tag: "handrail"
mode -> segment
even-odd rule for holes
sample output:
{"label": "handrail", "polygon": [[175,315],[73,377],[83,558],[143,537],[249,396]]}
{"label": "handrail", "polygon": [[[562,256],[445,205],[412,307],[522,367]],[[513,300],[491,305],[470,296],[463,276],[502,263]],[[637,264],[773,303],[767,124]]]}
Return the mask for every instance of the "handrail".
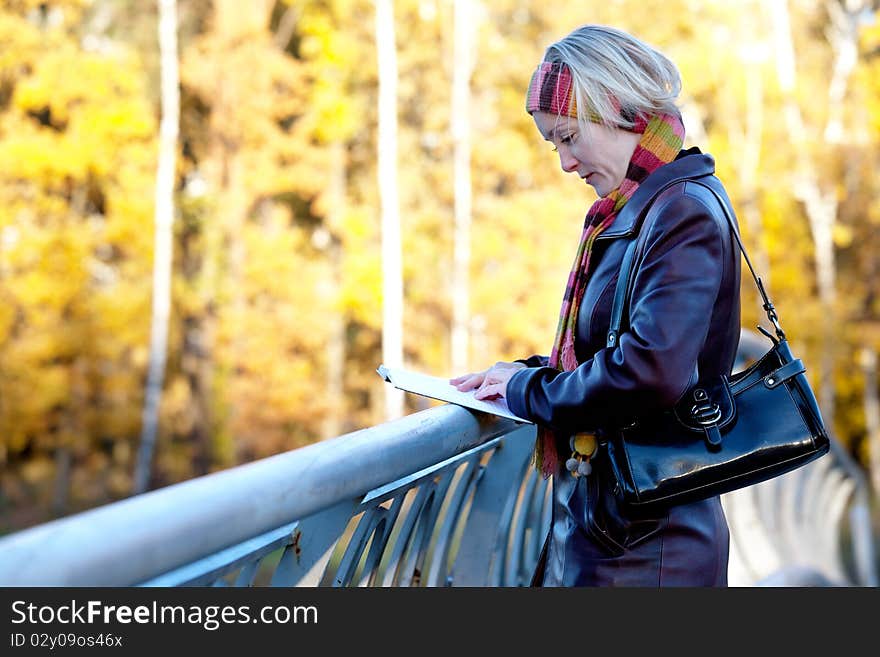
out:
{"label": "handrail", "polygon": [[511,431],[517,424],[497,417],[471,413],[457,406],[444,405],[258,461],[176,484],[25,530],[0,538],[0,585],[125,586],[136,584],[159,574],[359,496],[396,479],[442,461]]}
{"label": "handrail", "polygon": [[[530,465],[535,427],[447,404],[302,448],[161,489],[41,525],[0,538],[0,586],[386,586],[526,586],[550,522],[550,485]],[[832,454],[776,479],[721,496],[731,531],[730,583],[734,586],[877,586],[877,574],[866,478],[850,456],[832,439]],[[760,339],[744,331],[739,363],[764,352]],[[848,554],[843,554],[842,534],[849,531]]]}

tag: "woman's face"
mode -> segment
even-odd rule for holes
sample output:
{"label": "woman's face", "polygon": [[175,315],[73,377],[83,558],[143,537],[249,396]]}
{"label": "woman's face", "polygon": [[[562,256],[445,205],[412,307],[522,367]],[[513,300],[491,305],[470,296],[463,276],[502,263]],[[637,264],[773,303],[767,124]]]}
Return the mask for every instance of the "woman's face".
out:
{"label": "woman's face", "polygon": [[581,127],[575,118],[537,111],[532,114],[537,127],[544,139],[552,143],[558,152],[562,169],[567,172],[576,172],[585,182],[593,187],[599,197],[604,197],[622,183],[631,157],[641,138],[640,134],[595,123],[589,123],[589,134],[581,134]]}

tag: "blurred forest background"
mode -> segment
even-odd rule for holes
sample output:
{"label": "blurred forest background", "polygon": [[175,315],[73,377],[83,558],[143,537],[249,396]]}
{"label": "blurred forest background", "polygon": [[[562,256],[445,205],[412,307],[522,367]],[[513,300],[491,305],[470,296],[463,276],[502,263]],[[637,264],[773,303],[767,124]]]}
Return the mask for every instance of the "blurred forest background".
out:
{"label": "blurred forest background", "polygon": [[[530,0],[84,0],[0,0],[0,534],[129,496],[139,489],[135,474],[150,420],[149,382],[160,387],[147,488],[155,488],[357,430],[418,409],[419,399],[394,397],[374,371],[381,361],[444,376],[550,350],[564,286],[592,190],[563,172],[523,108],[528,79],[547,45],[583,23],[605,23],[631,31],[668,54],[681,68],[687,143],[712,154],[739,213],[743,236],[837,437],[880,486],[876,353],[880,343],[880,28],[877,3],[866,0],[612,0],[546,3]],[[743,277],[744,327],[762,322],[753,282]],[[167,295],[167,323],[152,294]],[[168,37],[160,48],[160,14]],[[155,338],[164,324],[168,342]]]}

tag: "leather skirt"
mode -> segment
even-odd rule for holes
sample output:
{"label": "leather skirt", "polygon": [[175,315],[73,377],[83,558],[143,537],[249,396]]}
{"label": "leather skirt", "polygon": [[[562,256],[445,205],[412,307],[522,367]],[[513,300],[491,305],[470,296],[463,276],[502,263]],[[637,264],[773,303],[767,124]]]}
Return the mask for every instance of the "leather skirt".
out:
{"label": "leather skirt", "polygon": [[562,466],[552,479],[553,506],[551,528],[532,580],[532,586],[683,587],[726,587],[729,552],[729,530],[719,497],[673,507],[648,515],[638,515],[619,506],[614,491],[614,482],[602,449],[593,457],[593,472],[589,475],[575,478]]}

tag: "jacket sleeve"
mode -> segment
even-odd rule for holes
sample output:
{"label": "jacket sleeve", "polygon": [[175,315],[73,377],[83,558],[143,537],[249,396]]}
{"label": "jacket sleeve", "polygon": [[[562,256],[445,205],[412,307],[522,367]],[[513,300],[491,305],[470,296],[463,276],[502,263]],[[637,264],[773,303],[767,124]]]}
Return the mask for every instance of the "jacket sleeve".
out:
{"label": "jacket sleeve", "polygon": [[544,367],[548,366],[549,360],[549,356],[537,355],[533,355],[525,359],[518,359],[513,362],[523,363],[528,367]]}
{"label": "jacket sleeve", "polygon": [[601,349],[571,372],[564,372],[544,366],[533,366],[517,371],[507,383],[507,405],[516,414],[565,433],[618,425],[648,411],[672,406],[688,388],[701,349],[705,341],[723,275],[721,229],[708,208],[699,200],[682,193],[654,202],[663,204],[648,229],[644,252],[634,276],[632,296],[629,307],[629,327],[620,337],[616,347]]}

